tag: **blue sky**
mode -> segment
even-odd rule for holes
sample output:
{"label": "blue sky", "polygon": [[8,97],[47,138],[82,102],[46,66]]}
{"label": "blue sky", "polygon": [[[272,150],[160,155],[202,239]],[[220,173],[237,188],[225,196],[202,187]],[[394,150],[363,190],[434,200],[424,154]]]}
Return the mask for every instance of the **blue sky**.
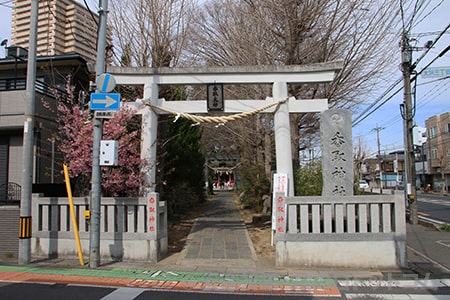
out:
{"label": "blue sky", "polygon": [[[400,113],[400,104],[403,103],[403,90],[359,124],[353,127],[354,146],[359,136],[361,137],[362,145],[365,145],[369,154],[376,154],[377,150],[377,135],[374,128],[384,128],[379,132],[381,152],[389,153],[395,150],[403,149],[404,146],[403,123]],[[415,122],[418,126],[425,127],[425,120],[434,115],[450,111],[450,77],[442,80],[436,80],[439,78],[425,78],[419,76],[417,82],[417,102],[415,118]],[[416,20],[417,25],[413,26],[411,33],[411,38],[415,38],[417,41],[415,45],[420,48],[429,40],[435,40],[438,33],[442,32],[449,24],[450,0],[436,0],[430,2],[430,4]],[[416,71],[420,71],[450,44],[450,31],[448,31],[420,62],[416,68]],[[444,67],[450,68],[450,50],[442,57],[436,60],[429,68]],[[413,51],[413,62],[423,54],[425,50]],[[402,76],[402,75],[399,67],[396,74],[389,84]],[[398,50],[398,60],[399,66],[401,61],[400,48]],[[436,10],[432,9],[440,4]],[[370,103],[375,99],[372,99],[367,102]],[[379,90],[381,94],[385,90]]]}
{"label": "blue sky", "polygon": [[[377,127],[384,128],[379,133],[382,152],[389,152],[403,148],[403,125],[399,107],[403,100],[403,92],[400,92],[380,108],[359,124],[353,127],[354,145],[360,136],[362,144],[370,155],[377,151],[377,138],[376,133],[373,129]],[[434,115],[450,111],[450,78],[440,80],[423,78],[419,75],[417,90],[417,105],[415,121],[418,126],[424,127],[426,119]],[[422,46],[429,40],[434,40],[440,32],[444,30],[449,24],[450,0],[431,0],[416,20],[416,25],[411,29],[412,37],[416,38],[417,46]],[[12,0],[0,0],[0,40],[6,39],[10,40],[11,12]],[[419,71],[450,44],[450,31],[448,31],[420,62],[415,70]],[[444,56],[434,62],[430,67],[450,67],[450,52],[447,52]],[[91,9],[96,10],[99,0],[86,0]],[[422,55],[423,51],[413,51],[413,61]],[[399,69],[392,81],[402,76]],[[0,56],[4,56],[4,49],[0,49]],[[400,65],[400,49],[398,49],[398,61]],[[368,99],[366,103],[370,103],[375,99]],[[83,0],[76,0],[82,4]],[[385,90],[381,89],[380,94]],[[433,10],[437,6],[439,7]]]}

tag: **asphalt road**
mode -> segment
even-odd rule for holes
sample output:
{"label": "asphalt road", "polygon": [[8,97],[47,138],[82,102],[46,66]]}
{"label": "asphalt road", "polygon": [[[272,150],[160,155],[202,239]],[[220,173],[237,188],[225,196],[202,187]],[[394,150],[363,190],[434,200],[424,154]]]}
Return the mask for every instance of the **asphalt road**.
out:
{"label": "asphalt road", "polygon": [[211,293],[188,291],[173,291],[123,287],[116,288],[93,286],[57,284],[23,283],[12,283],[0,282],[0,299],[17,300],[55,300],[59,299],[70,300],[74,299],[93,300],[143,300],[147,299],[156,300],[171,300],[175,299],[192,300],[264,300],[277,300],[312,299],[316,300],[357,299],[372,299],[383,300],[402,299],[439,300],[450,299],[450,293],[449,280],[435,280],[417,281],[413,280],[399,281],[369,280],[343,280],[337,282],[342,293],[341,297],[311,297],[311,295],[265,295],[221,293],[215,292]]}
{"label": "asphalt road", "polygon": [[[56,284],[24,283],[10,283],[0,282],[0,299],[17,300],[58,300],[62,299],[67,300],[144,300],[148,299],[155,300],[172,300],[176,299],[191,300],[264,300],[269,299],[274,300],[278,299],[282,300],[311,299],[310,295],[301,296],[297,295],[288,296],[284,295],[256,295],[248,294],[212,293],[198,292],[192,291],[178,292],[163,290],[155,290],[139,288],[129,288],[125,287],[119,288],[114,288],[91,286]],[[328,299],[326,300],[341,299],[340,297],[314,297],[315,300]]]}
{"label": "asphalt road", "polygon": [[419,212],[422,216],[444,222],[450,224],[450,197],[446,196],[442,196],[433,194],[418,194],[418,208]]}

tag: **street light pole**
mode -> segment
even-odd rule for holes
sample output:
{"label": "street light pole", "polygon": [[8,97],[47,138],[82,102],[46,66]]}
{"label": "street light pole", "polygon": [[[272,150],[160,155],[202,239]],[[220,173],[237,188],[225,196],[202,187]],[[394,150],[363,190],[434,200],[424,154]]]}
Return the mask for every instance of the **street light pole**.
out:
{"label": "street light pole", "polygon": [[[91,190],[90,209],[91,213],[90,224],[90,238],[89,261],[89,266],[92,268],[97,268],[100,264],[100,219],[101,184],[100,153],[100,147],[103,128],[103,119],[94,117],[93,124],[93,151],[92,174]],[[99,16],[99,24],[97,50],[96,73],[96,77],[105,72],[105,62],[106,40],[107,24],[108,0],[99,0],[99,8],[98,12]]]}
{"label": "street light pole", "polygon": [[415,181],[415,157],[413,141],[413,126],[414,128],[413,119],[413,110],[411,92],[411,79],[410,77],[412,70],[411,64],[412,60],[412,49],[409,43],[409,37],[407,32],[405,31],[402,37],[401,47],[402,55],[402,69],[404,85],[404,101],[401,105],[401,111],[404,122],[405,154],[405,178],[407,198],[410,204],[410,220],[411,224],[418,224],[418,214]]}

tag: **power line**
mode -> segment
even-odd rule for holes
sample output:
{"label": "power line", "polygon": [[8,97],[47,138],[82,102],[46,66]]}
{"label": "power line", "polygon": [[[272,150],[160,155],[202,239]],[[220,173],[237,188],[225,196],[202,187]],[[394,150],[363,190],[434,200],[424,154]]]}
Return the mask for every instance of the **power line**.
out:
{"label": "power line", "polygon": [[[444,93],[450,89],[450,81],[445,82],[441,81],[443,84],[436,86],[428,93],[421,98],[418,102],[419,103],[417,108],[420,108],[431,102]],[[385,130],[386,129],[394,125],[401,120],[400,115],[394,115],[394,116],[382,124]],[[374,130],[370,130],[368,131],[361,134],[367,136]],[[372,139],[372,141],[376,142],[375,138]],[[396,146],[393,148],[398,148],[401,146]],[[449,105],[450,107],[450,102]]]}
{"label": "power line", "polygon": [[12,4],[13,0],[10,0],[6,1],[0,2],[0,6],[2,6],[12,9],[13,6],[12,5],[8,5],[8,4]]}
{"label": "power line", "polygon": [[91,17],[95,23],[98,28],[98,23],[93,13],[88,4],[86,0],[84,0],[84,3],[91,16]]}
{"label": "power line", "polygon": [[432,14],[437,8],[443,4],[444,0],[441,0],[437,5],[430,10],[431,11],[427,13],[427,14],[414,24],[414,26],[417,26],[419,24]]}
{"label": "power line", "polygon": [[[438,35],[429,47],[427,47],[425,52],[411,65],[411,69],[414,69],[418,64],[424,57],[439,40],[447,31],[450,27],[450,22],[445,29]],[[449,46],[443,51],[447,52],[450,46]],[[444,53],[443,54],[439,54],[439,57],[441,57]],[[424,67],[421,72],[425,69]],[[429,66],[430,64],[426,65]]]}
{"label": "power line", "polygon": [[[403,87],[398,88],[397,90],[380,104],[375,107],[373,106],[378,103],[396,86],[402,81],[399,78],[395,83],[388,88],[380,97],[365,110],[354,120],[352,125],[353,127],[359,124],[373,113],[390,100],[401,91]],[[411,78],[411,81],[415,81],[418,75],[419,75],[432,64],[450,50],[450,44],[439,54],[435,57],[424,67]],[[450,27],[450,23],[441,33],[436,39],[433,43],[433,46],[437,42]],[[413,66],[417,65],[424,56],[423,54],[413,65]]]}
{"label": "power line", "polygon": [[[390,100],[402,90],[402,88],[397,89],[395,92],[382,102],[383,98],[387,96],[402,80],[402,77],[400,77],[379,97],[353,120],[352,125],[353,127],[359,124],[369,116]],[[444,30],[440,31],[438,36],[435,39],[430,47],[412,64],[411,69],[412,70],[416,67],[419,62],[428,54],[430,50],[441,38],[447,31],[450,27],[450,23]],[[426,66],[412,78],[410,80],[415,81],[418,75],[419,75],[435,61],[440,57],[442,57],[446,52],[450,50],[450,45],[445,49]],[[408,23],[408,27],[412,26],[412,21],[417,13],[423,5],[423,3],[419,5],[417,0],[414,8],[412,17]],[[405,21],[404,12],[402,1],[400,1],[402,22],[406,27]],[[433,11],[443,3],[440,3],[432,9]],[[431,14],[427,14],[428,17]]]}
{"label": "power line", "polygon": [[[352,125],[353,127],[359,124],[386,103],[399,93],[403,88],[404,87],[401,87],[397,89],[397,90],[381,103],[378,106],[374,107],[374,105],[381,101],[387,93],[389,93],[392,89],[391,87],[391,89],[387,91],[372,104],[369,108],[370,109],[366,109],[363,113],[367,113],[364,117],[361,113],[355,120]],[[394,87],[400,83],[401,79],[396,81],[396,83]],[[368,111],[372,109],[370,112]]]}
{"label": "power line", "polygon": [[[437,97],[441,95],[449,89],[450,87],[445,88],[447,89],[441,90],[444,88],[448,85],[450,84],[450,81],[444,82],[443,80],[450,78],[450,76],[445,77],[434,80],[424,83],[418,85],[422,85],[434,83],[438,82],[440,84],[433,87],[433,89],[429,91],[419,99],[416,101],[419,103],[417,108],[423,107],[424,106],[435,99]],[[383,125],[386,129],[387,128],[393,125],[397,122],[400,121],[400,117],[397,115],[395,115],[384,123]]]}

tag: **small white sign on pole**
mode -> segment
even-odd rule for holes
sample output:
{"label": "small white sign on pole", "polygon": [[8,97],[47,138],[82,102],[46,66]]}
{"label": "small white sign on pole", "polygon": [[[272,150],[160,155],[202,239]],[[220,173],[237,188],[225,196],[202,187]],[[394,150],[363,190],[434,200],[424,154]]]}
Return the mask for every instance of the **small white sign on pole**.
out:
{"label": "small white sign on pole", "polygon": [[277,205],[276,200],[276,194],[279,193],[284,193],[285,196],[288,196],[288,190],[289,192],[288,186],[289,182],[288,181],[288,175],[284,173],[276,173],[274,174],[273,183],[273,189],[272,210],[272,230],[276,230],[276,209]]}

